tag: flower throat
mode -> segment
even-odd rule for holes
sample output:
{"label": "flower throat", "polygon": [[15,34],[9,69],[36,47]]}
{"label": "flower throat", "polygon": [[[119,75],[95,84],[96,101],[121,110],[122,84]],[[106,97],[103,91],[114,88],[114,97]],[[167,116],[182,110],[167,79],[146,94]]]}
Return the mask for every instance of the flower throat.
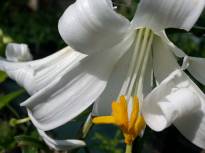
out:
{"label": "flower throat", "polygon": [[119,95],[119,100],[117,101],[113,101],[112,104],[112,115],[110,116],[95,117],[92,121],[96,124],[113,124],[119,126],[123,133],[125,139],[125,143],[129,145],[131,145],[135,138],[140,135],[141,131],[143,130],[145,126],[145,122],[143,117],[141,114],[140,109],[140,105],[138,97],[139,95],[140,100],[143,100],[143,92],[142,94],[143,87],[143,83],[147,67],[151,53],[151,48],[153,40],[154,35],[152,31],[148,29],[140,29],[135,33],[137,33],[135,42],[133,45],[133,51],[132,58],[129,64],[129,67],[126,80],[123,85],[121,91]]}

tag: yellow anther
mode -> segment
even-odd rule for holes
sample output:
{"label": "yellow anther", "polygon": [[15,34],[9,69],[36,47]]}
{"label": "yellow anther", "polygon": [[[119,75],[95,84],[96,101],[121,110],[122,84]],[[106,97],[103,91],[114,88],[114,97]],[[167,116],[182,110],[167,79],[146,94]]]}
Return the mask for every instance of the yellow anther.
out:
{"label": "yellow anther", "polygon": [[136,120],[137,120],[139,112],[139,101],[137,96],[134,96],[133,103],[133,107],[130,120],[129,125],[129,131],[134,130]]}
{"label": "yellow anther", "polygon": [[103,116],[101,117],[95,117],[92,121],[94,122],[92,123],[99,124],[115,124],[115,120],[113,116]]}
{"label": "yellow anther", "polygon": [[139,101],[137,96],[134,96],[133,99],[133,105],[130,120],[128,118],[128,113],[127,102],[125,96],[121,96],[119,100],[119,102],[113,101],[112,106],[112,116],[108,116],[96,117],[93,119],[93,123],[98,124],[112,124],[116,125],[120,127],[123,133],[125,139],[125,143],[128,144],[132,144],[132,143],[137,136],[139,136],[140,132],[144,129],[145,125],[145,123],[144,119],[140,113],[139,112]]}
{"label": "yellow anther", "polygon": [[140,132],[145,128],[145,124],[146,124],[144,119],[142,115],[140,115],[137,120],[135,124],[135,132],[136,136],[135,134],[136,137],[139,136]]}

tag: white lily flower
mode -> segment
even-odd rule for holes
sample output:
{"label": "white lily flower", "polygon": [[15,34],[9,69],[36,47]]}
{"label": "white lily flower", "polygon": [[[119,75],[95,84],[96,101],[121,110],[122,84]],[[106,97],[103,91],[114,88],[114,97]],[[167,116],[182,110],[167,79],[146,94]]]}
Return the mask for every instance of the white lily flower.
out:
{"label": "white lily flower", "polygon": [[[202,94],[194,94],[202,92],[189,79],[180,69],[173,56],[172,52],[179,54],[180,51],[167,39],[164,33],[165,28],[173,27],[188,30],[193,26],[204,8],[205,0],[141,0],[135,16],[131,23],[125,18],[115,12],[111,0],[77,0],[73,5],[69,6],[59,21],[59,32],[66,43],[74,49],[68,48],[69,52],[64,50],[45,59],[31,62],[15,64],[0,60],[0,68],[8,73],[14,79],[28,90],[32,96],[21,105],[27,107],[29,115],[33,123],[40,129],[46,131],[60,126],[71,120],[78,115],[96,101],[93,112],[97,115],[106,115],[111,113],[111,102],[116,99],[121,95],[127,96],[129,103],[128,111],[131,115],[132,106],[131,102],[134,96],[138,96],[141,102],[147,94],[151,92],[145,102],[142,106],[143,113],[148,124],[152,128],[156,130],[149,121],[146,114],[153,111],[154,107],[147,110],[146,107],[153,100],[149,97],[155,97],[156,103],[168,95],[171,100],[175,96],[171,89],[177,87],[181,91],[182,87],[186,88],[182,101],[187,100],[186,96],[190,97],[187,107],[183,108],[184,103],[180,103],[175,108],[180,107],[178,116],[173,119],[172,112],[163,115],[168,117],[165,125],[160,130],[165,128],[177,119],[182,116],[192,113],[192,109],[204,112],[203,105],[203,98]],[[205,148],[204,141],[205,137],[204,133],[196,134],[196,131],[203,131],[204,122],[198,122],[199,126],[188,132],[193,134],[192,137],[185,132],[183,126],[178,126],[179,130],[191,141],[200,147]],[[169,88],[163,88],[166,93],[155,95],[154,91],[163,86],[163,79],[169,86],[169,79],[164,79],[175,71],[182,74],[174,85],[171,82]],[[152,92],[153,70],[156,78],[160,86]],[[178,82],[182,82],[188,82],[188,86],[178,86]],[[162,104],[162,109],[168,107]]]}

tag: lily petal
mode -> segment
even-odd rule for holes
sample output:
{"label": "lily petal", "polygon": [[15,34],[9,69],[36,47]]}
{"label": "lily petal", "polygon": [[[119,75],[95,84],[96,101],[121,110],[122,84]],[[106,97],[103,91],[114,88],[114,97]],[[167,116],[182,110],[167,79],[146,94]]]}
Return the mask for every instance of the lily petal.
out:
{"label": "lily petal", "polygon": [[[173,123],[184,136],[196,145],[200,147],[205,148],[205,137],[204,133],[205,125],[205,97],[203,93],[183,71],[179,70],[180,68],[177,63],[176,59],[172,53],[172,46],[161,38],[156,37],[154,41],[156,41],[153,46],[154,66],[154,74],[155,78],[160,85],[149,94],[146,98],[144,102],[142,107],[144,116],[147,123],[150,127],[157,131],[161,130]],[[161,44],[161,50],[160,47],[160,42]]]}
{"label": "lily petal", "polygon": [[[143,103],[143,114],[148,125],[155,130],[158,131],[164,130],[165,128],[169,126],[177,119],[183,116],[193,112],[199,110],[200,106],[201,106],[201,102],[199,97],[201,96],[202,102],[205,102],[204,99],[205,98],[201,91],[199,89],[195,90],[196,86],[190,79],[188,81],[187,78],[188,78],[185,73],[179,70],[176,70],[167,77],[166,79],[162,81],[160,85],[153,90],[145,99]],[[196,94],[198,94],[198,90],[200,91],[199,95]]]}
{"label": "lily petal", "polygon": [[205,62],[205,58],[203,58],[191,57],[187,55],[180,49],[172,43],[166,35],[165,32],[162,32],[160,35],[164,42],[165,40],[167,44],[168,45],[170,50],[176,55],[176,57],[180,58],[184,58],[183,64],[182,65],[182,69],[187,69],[192,76],[198,81],[204,85],[205,85],[205,74],[203,70],[204,70]]}
{"label": "lily petal", "polygon": [[108,80],[115,64],[131,46],[134,39],[132,38],[136,35],[131,34],[128,37],[115,47],[103,52],[94,54],[92,56],[88,56],[79,63],[68,72],[65,72],[59,77],[54,80],[47,86],[35,94],[22,104],[22,106],[26,106],[28,108],[28,112],[34,125],[43,130],[48,130],[53,129],[62,125],[71,120],[82,112],[87,108],[101,95],[105,88]]}
{"label": "lily petal", "polygon": [[21,44],[11,43],[7,45],[6,50],[6,56],[7,60],[15,62],[22,61],[28,61],[32,60],[32,56],[29,49],[27,44]]}
{"label": "lily petal", "polygon": [[100,97],[94,104],[93,108],[92,115],[97,116],[107,116],[112,114],[112,101],[118,99],[119,95],[121,89],[125,79],[126,79],[127,75],[126,75],[128,70],[129,64],[130,61],[133,53],[133,50],[130,50],[122,57],[116,65],[110,77],[106,88]]}
{"label": "lily petal", "polygon": [[166,28],[178,28],[188,30],[186,31],[190,30],[195,23],[199,17],[204,8],[205,2],[204,0],[153,0],[141,0],[141,1],[138,6],[135,16],[132,22],[132,26],[136,28],[137,27],[148,27],[158,33]]}
{"label": "lily petal", "polygon": [[198,81],[204,85],[205,85],[205,75],[204,71],[205,63],[205,58],[204,58],[188,57],[189,64],[188,69],[187,69],[194,78],[198,80],[196,81]]}
{"label": "lily petal", "polygon": [[165,31],[163,29],[163,31],[159,33],[159,37],[160,36],[162,40],[166,42],[170,49],[177,57],[182,58],[186,56],[186,54],[171,41],[169,40],[168,36],[167,36]]}
{"label": "lily petal", "polygon": [[152,46],[153,52],[153,56],[154,74],[155,78],[158,83],[159,83],[165,79],[169,74],[175,70],[179,69],[180,67],[177,62],[176,59],[173,54],[171,50],[171,48],[168,43],[161,38],[157,36],[155,36],[153,43],[153,48]]}
{"label": "lily petal", "polygon": [[78,148],[83,147],[87,144],[84,141],[80,140],[71,139],[63,140],[56,140],[47,135],[46,132],[42,131],[43,130],[38,129],[38,131],[40,135],[48,146],[56,150],[69,150]]}
{"label": "lily petal", "polygon": [[[45,87],[57,77],[61,77],[63,72],[68,71],[82,59],[86,56],[85,55],[77,52],[72,49],[73,48],[67,47],[63,49],[52,55],[40,60],[25,62],[11,62],[1,58],[0,61],[0,70],[7,72],[10,78],[14,79],[17,83],[25,88],[31,95],[44,88]],[[12,59],[17,58],[22,55],[17,54],[14,57],[14,54]],[[11,50],[8,50],[9,46],[8,48],[7,46],[7,52]],[[14,47],[13,44],[12,47]]]}
{"label": "lily petal", "polygon": [[200,147],[205,148],[205,136],[204,132],[205,126],[205,96],[203,93],[194,83],[184,72],[180,70],[176,70],[167,77],[166,79],[162,81],[160,85],[153,90],[145,99],[143,103],[142,110],[146,123],[153,129],[156,131],[160,131],[164,129],[173,123],[184,136],[196,145]]}
{"label": "lily petal", "polygon": [[205,62],[205,58],[190,57],[186,55],[184,58],[182,66],[182,69],[185,69],[183,70],[187,69],[192,76],[198,81],[204,85],[205,85],[205,77],[204,70]]}
{"label": "lily petal", "polygon": [[68,7],[62,16],[59,21],[58,28],[61,36],[66,43],[73,48],[77,50],[86,54],[90,54],[99,51],[105,50],[115,45],[121,41],[125,36],[128,30],[129,24],[130,22],[125,18],[115,12],[112,4],[111,0],[95,0],[97,1],[89,0],[77,0],[75,3]]}

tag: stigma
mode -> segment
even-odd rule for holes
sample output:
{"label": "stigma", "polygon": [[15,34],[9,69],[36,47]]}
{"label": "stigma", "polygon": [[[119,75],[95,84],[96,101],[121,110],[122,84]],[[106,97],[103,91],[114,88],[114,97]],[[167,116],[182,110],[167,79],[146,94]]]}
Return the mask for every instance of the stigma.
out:
{"label": "stigma", "polygon": [[126,144],[132,144],[132,143],[138,135],[139,136],[142,131],[145,127],[145,122],[143,117],[140,113],[139,102],[138,97],[136,96],[133,97],[132,106],[132,111],[129,118],[128,111],[128,104],[125,96],[120,96],[119,101],[113,101],[112,104],[112,115],[110,116],[106,116],[96,117],[93,119],[93,123],[98,124],[113,124],[119,126],[124,136],[124,140]]}

